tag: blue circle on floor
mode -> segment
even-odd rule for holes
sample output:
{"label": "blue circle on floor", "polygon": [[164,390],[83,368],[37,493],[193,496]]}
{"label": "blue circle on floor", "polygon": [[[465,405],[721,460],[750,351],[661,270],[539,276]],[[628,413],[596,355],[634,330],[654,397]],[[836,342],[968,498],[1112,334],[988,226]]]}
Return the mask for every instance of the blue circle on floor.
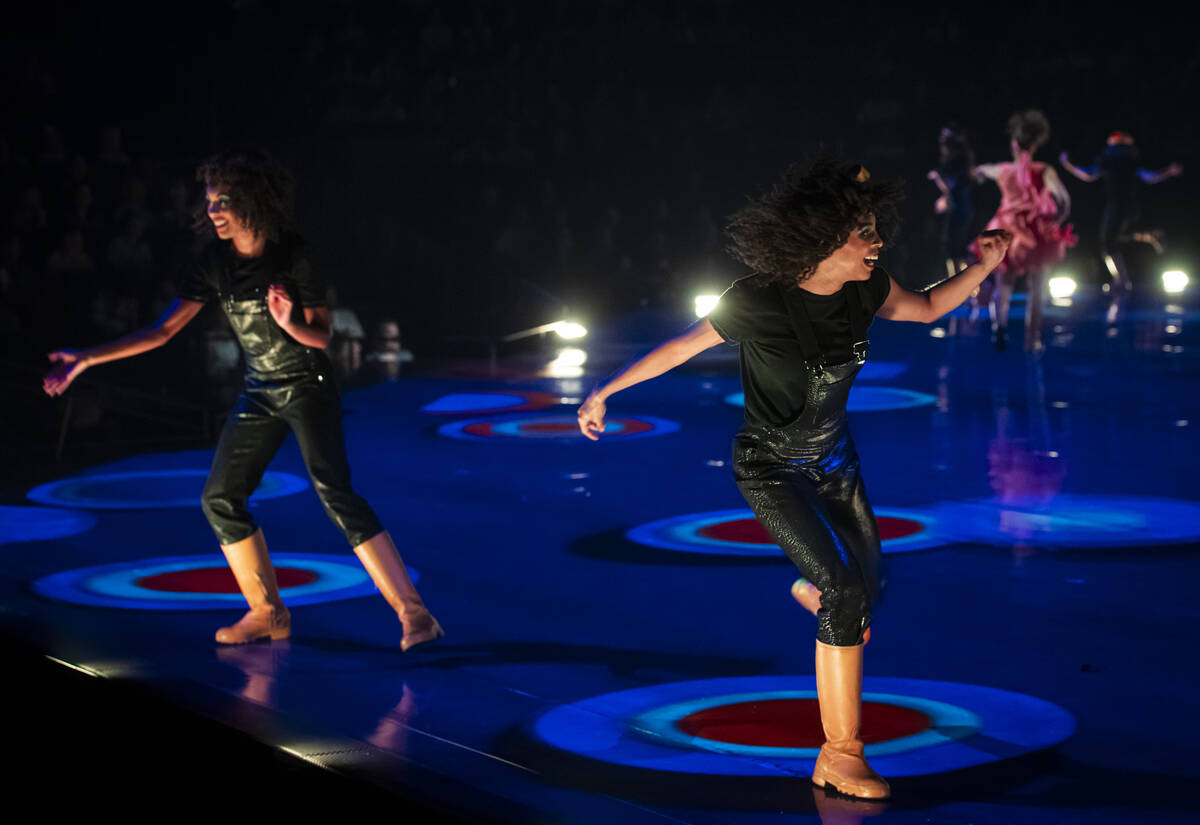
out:
{"label": "blue circle on floor", "polygon": [[[710,738],[683,725],[698,714],[727,708],[755,710],[756,705],[773,702],[815,703],[815,679],[811,676],[751,676],[668,683],[601,695],[555,708],[533,722],[535,737],[554,748],[593,760],[649,770],[708,775],[741,776],[805,776],[811,774],[818,748],[752,744],[770,734],[771,717],[754,719],[733,734]],[[875,770],[884,776],[911,776],[941,773],[1008,759],[1058,744],[1073,734],[1076,725],[1070,712],[1035,697],[982,686],[910,679],[864,678],[863,703],[910,720],[908,729],[871,739],[864,727],[865,752]]]}
{"label": "blue circle on floor", "polygon": [[548,393],[528,391],[453,393],[441,397],[421,408],[422,412],[435,414],[484,413],[495,413],[539,410],[559,404],[559,397]]}
{"label": "blue circle on floor", "polygon": [[[587,442],[580,430],[576,416],[543,414],[479,418],[445,424],[437,429],[440,434],[451,438],[473,440],[519,440],[565,442]],[[607,419],[604,433],[600,441],[622,440],[663,435],[678,431],[680,426],[673,421],[647,416],[615,416]]]}
{"label": "blue circle on floor", "polygon": [[[28,499],[45,504],[92,509],[150,509],[199,506],[208,470],[194,469],[163,469],[76,476],[40,485],[27,492]],[[308,481],[287,472],[267,471],[250,501],[258,501],[294,494],[308,488]]]}
{"label": "blue circle on floor", "polygon": [[[635,527],[626,532],[626,537],[635,543],[678,552],[747,557],[776,557],[784,560],[783,552],[762,529],[751,510],[743,508],[682,515],[660,520]],[[945,545],[950,541],[939,528],[938,519],[929,512],[908,508],[875,508],[874,512],[880,529],[882,552],[886,554],[902,553]]]}
{"label": "blue circle on floor", "polygon": [[933,514],[947,534],[957,541],[1007,546],[1022,544],[1049,549],[1068,549],[1145,546],[1195,542],[1200,539],[1200,503],[1169,498],[1061,493],[1041,496],[1007,496],[1000,498],[942,502],[933,508]]}
{"label": "blue circle on floor", "polygon": [[97,521],[95,516],[86,512],[56,508],[9,506],[0,506],[0,544],[18,542],[47,540],[61,538],[85,532],[93,528]]}
{"label": "blue circle on floor", "polygon": [[[224,559],[218,554],[194,556],[161,557],[85,567],[52,574],[34,582],[33,589],[43,596],[70,603],[109,608],[152,610],[206,610],[245,607],[246,601],[237,588]],[[301,606],[376,594],[377,590],[363,567],[352,557],[332,555],[272,553],[272,562],[281,578],[279,592],[288,606]],[[224,578],[230,580],[215,587],[189,587],[189,579],[199,583]],[[295,586],[285,586],[284,577],[289,574],[298,581]],[[409,573],[415,583],[420,576],[410,568]]]}
{"label": "blue circle on floor", "polygon": [[[906,389],[865,385],[855,385],[850,392],[847,404],[847,410],[853,412],[862,412],[907,409],[931,405],[936,402],[936,396]],[[725,397],[725,402],[733,406],[744,407],[744,393],[738,392]]]}

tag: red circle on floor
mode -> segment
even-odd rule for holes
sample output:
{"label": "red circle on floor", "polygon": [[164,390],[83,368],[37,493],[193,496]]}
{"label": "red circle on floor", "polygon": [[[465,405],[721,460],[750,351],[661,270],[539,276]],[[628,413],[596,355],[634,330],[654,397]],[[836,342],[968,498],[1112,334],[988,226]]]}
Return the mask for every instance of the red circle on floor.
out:
{"label": "red circle on floor", "polygon": [[[707,525],[696,530],[699,536],[715,540],[749,544],[770,544],[774,543],[766,531],[755,518],[745,518]],[[920,522],[914,520],[884,516],[876,518],[882,541],[902,538],[920,533],[924,528]]]}
{"label": "red circle on floor", "polygon": [[[790,748],[819,748],[825,740],[821,725],[818,700],[785,698],[726,704],[697,711],[678,720],[675,724],[682,733],[704,739],[739,745]],[[918,734],[930,728],[931,720],[925,713],[901,706],[865,701],[862,705],[861,737],[864,744],[883,742]]]}
{"label": "red circle on floor", "polygon": [[579,428],[577,423],[554,422],[549,422],[524,424],[520,428],[521,432],[576,432]]}
{"label": "red circle on floor", "polygon": [[[213,567],[168,572],[144,577],[136,580],[135,585],[150,590],[167,592],[190,593],[224,593],[235,594],[240,592],[236,579],[229,568],[219,568]],[[301,569],[281,567],[276,569],[276,576],[279,590],[310,584],[318,580],[317,572]]]}

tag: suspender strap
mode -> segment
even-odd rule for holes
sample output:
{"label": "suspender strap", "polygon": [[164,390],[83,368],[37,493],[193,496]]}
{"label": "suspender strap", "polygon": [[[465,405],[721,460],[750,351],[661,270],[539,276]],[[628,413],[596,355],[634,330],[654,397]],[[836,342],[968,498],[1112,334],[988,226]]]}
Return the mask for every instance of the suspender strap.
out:
{"label": "suspender strap", "polygon": [[[789,300],[785,286],[777,282],[776,285],[781,299],[788,312],[793,330],[801,346],[801,351],[806,362],[813,363],[822,361],[825,354],[821,350],[816,334],[805,304],[802,298]],[[866,285],[862,282],[852,282],[845,291],[851,331],[851,352],[855,357],[865,353],[869,323],[864,307],[866,303],[865,295]]]}

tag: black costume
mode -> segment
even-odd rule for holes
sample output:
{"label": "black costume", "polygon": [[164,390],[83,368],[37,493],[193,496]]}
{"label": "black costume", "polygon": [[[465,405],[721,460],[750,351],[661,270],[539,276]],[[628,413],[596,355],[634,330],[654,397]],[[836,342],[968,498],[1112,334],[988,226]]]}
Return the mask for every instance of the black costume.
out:
{"label": "black costume", "polygon": [[1129,241],[1139,219],[1140,211],[1137,195],[1137,188],[1139,180],[1139,159],[1136,147],[1129,144],[1115,143],[1106,147],[1104,152],[1097,158],[1095,167],[1103,179],[1106,193],[1106,202],[1100,229],[1101,253],[1104,257],[1117,253],[1119,244]]}
{"label": "black costume", "polygon": [[942,216],[940,232],[940,243],[944,258],[956,261],[966,260],[969,256],[968,247],[973,238],[971,232],[974,216],[971,170],[967,155],[962,155],[939,167],[938,171],[946,187],[947,210]]}
{"label": "black costume", "polygon": [[313,485],[330,518],[354,547],[384,530],[367,502],[352,491],[342,426],[340,397],[332,378],[332,365],[324,351],[298,343],[275,322],[267,307],[268,286],[283,282],[293,302],[293,311],[302,315],[304,307],[326,306],[324,286],[313,272],[308,254],[298,236],[290,236],[269,243],[261,256],[250,258],[236,256],[229,242],[214,241],[201,253],[179,287],[179,298],[202,303],[217,297],[241,346],[246,361],[245,386],[222,431],[202,499],[202,507],[221,545],[230,545],[252,536],[257,529],[246,504],[290,430],[294,432]]}
{"label": "black costume", "polygon": [[882,583],[881,545],[877,525],[859,473],[859,460],[847,424],[846,407],[849,390],[868,353],[867,331],[876,310],[885,302],[891,285],[887,274],[877,267],[868,282],[849,282],[833,295],[821,296],[754,276],[734,282],[709,318],[714,328],[727,342],[739,344],[742,379],[745,393],[745,424],[735,438],[733,460],[737,484],[760,522],[809,581],[822,592],[817,639],[827,645],[848,646],[860,644]]}

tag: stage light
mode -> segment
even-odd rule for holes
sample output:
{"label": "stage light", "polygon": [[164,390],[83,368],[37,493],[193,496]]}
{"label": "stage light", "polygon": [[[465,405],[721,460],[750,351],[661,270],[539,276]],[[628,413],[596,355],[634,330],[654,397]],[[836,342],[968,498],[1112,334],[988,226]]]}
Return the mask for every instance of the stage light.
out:
{"label": "stage light", "polygon": [[694,301],[696,317],[701,318],[706,317],[717,305],[720,299],[720,295],[706,294],[702,294],[695,297]]}
{"label": "stage light", "polygon": [[930,336],[936,338],[944,338],[947,336],[947,332],[945,328],[941,327],[932,327],[929,332]]}
{"label": "stage light", "polygon": [[577,323],[565,321],[559,321],[554,326],[554,331],[561,337],[565,339],[577,339],[585,337],[588,334],[586,328]]}
{"label": "stage light", "polygon": [[1183,292],[1186,288],[1189,282],[1189,277],[1183,270],[1169,270],[1162,273],[1163,290],[1169,294],[1178,294]]}
{"label": "stage light", "polygon": [[561,350],[555,362],[562,366],[575,367],[583,366],[587,360],[587,355],[585,351],[577,348],[566,348]]}
{"label": "stage light", "polygon": [[1074,295],[1078,287],[1077,283],[1071,276],[1060,275],[1051,278],[1048,283],[1050,295],[1053,299],[1062,299],[1069,298]]}

